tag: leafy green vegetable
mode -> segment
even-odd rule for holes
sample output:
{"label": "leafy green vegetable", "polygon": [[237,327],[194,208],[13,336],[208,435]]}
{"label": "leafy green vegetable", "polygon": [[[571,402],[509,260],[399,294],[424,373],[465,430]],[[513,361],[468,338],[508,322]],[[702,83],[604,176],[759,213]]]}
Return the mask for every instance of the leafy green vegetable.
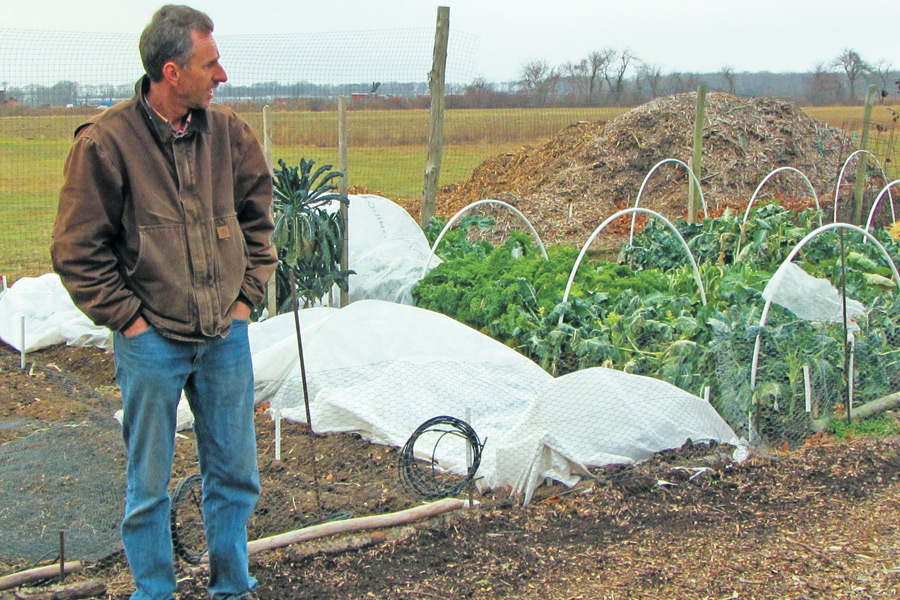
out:
{"label": "leafy green vegetable", "polygon": [[347,279],[352,272],[339,269],[343,244],[343,223],[338,211],[330,213],[324,208],[333,200],[348,204],[348,198],[336,192],[337,186],[330,182],[343,175],[337,171],[328,172],[332,165],[324,165],[313,172],[314,161],[301,159],[299,167],[289,167],[280,159],[274,172],[274,196],[273,207],[275,226],[273,237],[280,261],[276,273],[276,291],[278,312],[287,312],[292,304],[288,270],[293,269],[297,287],[307,306],[320,299],[336,284],[342,289],[347,289]]}
{"label": "leafy green vegetable", "polygon": [[[846,396],[848,374],[844,363],[853,351],[855,404],[900,390],[900,306],[893,297],[892,272],[879,251],[854,231],[843,233],[831,229],[807,242],[795,260],[813,276],[828,279],[869,308],[851,345],[845,343],[843,325],[805,322],[778,305],[771,305],[764,328],[759,325],[764,304],[762,292],[772,275],[800,240],[818,225],[819,212],[808,210],[795,214],[775,204],[754,207],[746,224],[731,216],[708,219],[699,224],[675,223],[696,258],[708,302],[704,307],[685,249],[668,228],[653,220],[620,253],[617,263],[591,259],[581,265],[566,303],[561,298],[578,250],[563,246],[548,247],[549,260],[544,260],[526,235],[514,231],[507,242],[498,248],[465,241],[465,229],[451,231],[441,255],[446,261],[432,271],[412,292],[417,305],[448,314],[520,351],[556,376],[595,365],[656,377],[699,395],[709,387],[714,405],[733,426],[798,440],[811,432],[811,420],[830,413]],[[885,232],[873,232],[895,258],[899,249]],[[751,369],[757,338],[760,350],[753,387]]]}

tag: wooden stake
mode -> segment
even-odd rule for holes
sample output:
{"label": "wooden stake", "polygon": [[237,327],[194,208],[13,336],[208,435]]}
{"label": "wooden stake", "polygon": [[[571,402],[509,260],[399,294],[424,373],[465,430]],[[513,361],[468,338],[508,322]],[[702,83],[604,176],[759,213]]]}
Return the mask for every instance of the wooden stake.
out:
{"label": "wooden stake", "polygon": [[420,225],[425,228],[436,212],[436,197],[442,158],[445,74],[449,33],[449,7],[439,5],[437,20],[432,69],[429,75],[430,101],[430,124],[423,196],[420,217]]}
{"label": "wooden stake", "polygon": [[60,583],[63,583],[65,579],[65,537],[64,530],[59,530],[59,579]]}
{"label": "wooden stake", "polygon": [[[703,127],[705,115],[705,108],[707,89],[706,85],[699,85],[697,92],[697,99],[695,113],[694,148],[691,163],[691,169],[698,183],[701,179],[702,165]],[[687,209],[688,215],[688,222],[692,223],[696,223],[698,219],[698,209],[696,184],[694,178],[688,177],[688,205]]]}

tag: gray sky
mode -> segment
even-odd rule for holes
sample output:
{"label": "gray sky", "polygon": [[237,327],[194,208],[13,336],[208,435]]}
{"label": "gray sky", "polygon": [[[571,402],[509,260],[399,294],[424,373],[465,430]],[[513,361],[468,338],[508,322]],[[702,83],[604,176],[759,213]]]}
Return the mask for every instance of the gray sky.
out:
{"label": "gray sky", "polygon": [[[640,0],[636,1],[572,0],[448,0],[440,3],[429,0],[344,0],[340,2],[305,1],[252,3],[245,0],[196,0],[191,5],[208,13],[215,22],[217,35],[330,32],[434,27],[438,5],[450,6],[450,30],[472,35],[478,42],[475,73],[491,81],[517,80],[524,62],[544,59],[552,66],[580,60],[592,51],[608,47],[625,48],[645,62],[657,64],[665,74],[673,71],[714,72],[725,66],[740,71],[810,71],[818,63],[828,63],[846,48],[853,48],[869,63],[884,60],[900,70],[900,38],[895,29],[900,20],[900,0],[871,0],[863,4],[865,12],[845,0]],[[41,0],[35,3],[8,0],[0,14],[1,28],[93,32],[140,33],[160,1],[126,0],[88,5],[67,0]]]}

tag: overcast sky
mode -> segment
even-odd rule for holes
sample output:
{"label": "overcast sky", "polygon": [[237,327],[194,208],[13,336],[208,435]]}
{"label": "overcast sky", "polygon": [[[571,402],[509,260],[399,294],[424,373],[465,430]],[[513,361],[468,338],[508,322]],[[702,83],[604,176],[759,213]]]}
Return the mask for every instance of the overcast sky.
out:
{"label": "overcast sky", "polygon": [[[440,3],[429,0],[371,0],[259,2],[244,0],[197,0],[191,4],[214,18],[217,35],[330,32],[434,27],[438,5],[450,6],[450,30],[468,34],[478,42],[475,54],[476,74],[492,81],[518,80],[523,63],[543,59],[553,66],[580,60],[592,51],[608,47],[625,48],[645,62],[657,64],[664,72],[716,72],[727,66],[739,71],[811,71],[817,63],[828,63],[846,48],[855,49],[867,62],[887,61],[900,70],[900,0],[872,0],[858,5],[844,0],[613,0],[449,0]],[[5,0],[0,17],[1,28],[94,32],[139,33],[161,2],[144,0],[124,0],[87,4],[64,0],[42,0],[35,2]]]}

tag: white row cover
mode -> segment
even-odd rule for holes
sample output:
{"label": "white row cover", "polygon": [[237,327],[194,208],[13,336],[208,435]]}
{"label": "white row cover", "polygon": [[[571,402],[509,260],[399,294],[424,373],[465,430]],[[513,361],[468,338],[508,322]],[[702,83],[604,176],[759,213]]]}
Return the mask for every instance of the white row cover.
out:
{"label": "white row cover", "polygon": [[[687,441],[713,440],[741,446],[735,434],[707,402],[662,381],[594,367],[556,379],[516,351],[444,315],[406,305],[429,252],[423,234],[407,213],[390,201],[374,196],[351,197],[351,267],[360,274],[351,280],[351,304],[343,309],[320,307],[303,310],[299,315],[313,429],[319,432],[355,432],[374,442],[401,447],[419,425],[435,416],[452,416],[469,422],[484,444],[478,483],[482,488],[505,488],[529,501],[536,487],[548,478],[573,486],[590,467],[640,461],[661,450],[677,447]],[[29,351],[54,344],[111,347],[110,331],[94,326],[72,303],[56,275],[20,279],[0,299],[0,337],[16,349]],[[269,401],[273,416],[305,422],[306,416],[294,314],[284,314],[250,326],[250,335],[258,402]],[[442,468],[461,473],[467,472],[466,441],[452,435],[434,441],[434,454]],[[24,316],[25,345],[20,335]]]}
{"label": "white row cover", "polygon": [[[350,277],[350,302],[365,299],[379,299],[412,305],[411,290],[418,281],[430,253],[428,242],[416,221],[400,206],[386,198],[368,195],[350,195],[348,262],[355,274]],[[45,275],[37,278],[22,278],[13,285],[16,293],[0,296],[0,338],[17,350],[27,352],[62,343],[73,345],[112,348],[111,334],[106,328],[96,327],[75,308],[55,275]],[[436,258],[430,262],[434,267],[441,262]],[[333,202],[330,211],[339,207]]]}
{"label": "white row cover", "polygon": [[[468,421],[485,443],[479,477],[482,488],[507,488],[529,500],[535,488],[547,478],[573,486],[588,467],[645,460],[656,452],[692,441],[712,440],[739,445],[736,435],[708,403],[665,382],[602,368],[592,368],[554,379],[535,363],[497,341],[443,315],[415,307],[375,300],[358,301],[343,309],[313,308],[299,312],[313,427],[318,432],[356,432],[377,443],[401,447],[416,428],[431,417],[447,415]],[[286,314],[251,325],[250,332],[258,401],[268,401],[284,418],[306,422],[294,315]],[[0,300],[0,308],[32,302],[48,314],[45,332],[34,331],[35,338],[79,345],[106,345],[109,338],[72,305],[55,275],[46,275],[34,280],[21,279]],[[437,459],[443,468],[464,473],[467,467],[463,442],[448,439],[437,447]],[[0,330],[16,329],[6,318],[0,322]]]}
{"label": "white row cover", "polygon": [[[371,300],[354,303],[343,309],[315,309],[313,314],[301,313],[301,333],[313,430],[353,432],[378,443],[401,447],[420,424],[435,416],[451,416],[468,421],[485,444],[478,474],[482,488],[507,488],[529,501],[536,487],[548,478],[573,486],[589,467],[641,461],[662,450],[681,446],[686,440],[722,442],[741,446],[740,440],[709,403],[663,381],[598,367],[555,378],[519,353],[485,335],[440,314],[414,307]],[[254,353],[257,399],[270,401],[274,413],[299,422],[306,422],[298,346],[292,315],[282,315],[260,325],[267,328],[265,335],[254,334],[254,343],[266,348]],[[465,441],[447,435],[435,449],[438,463],[447,470],[466,473]]]}

